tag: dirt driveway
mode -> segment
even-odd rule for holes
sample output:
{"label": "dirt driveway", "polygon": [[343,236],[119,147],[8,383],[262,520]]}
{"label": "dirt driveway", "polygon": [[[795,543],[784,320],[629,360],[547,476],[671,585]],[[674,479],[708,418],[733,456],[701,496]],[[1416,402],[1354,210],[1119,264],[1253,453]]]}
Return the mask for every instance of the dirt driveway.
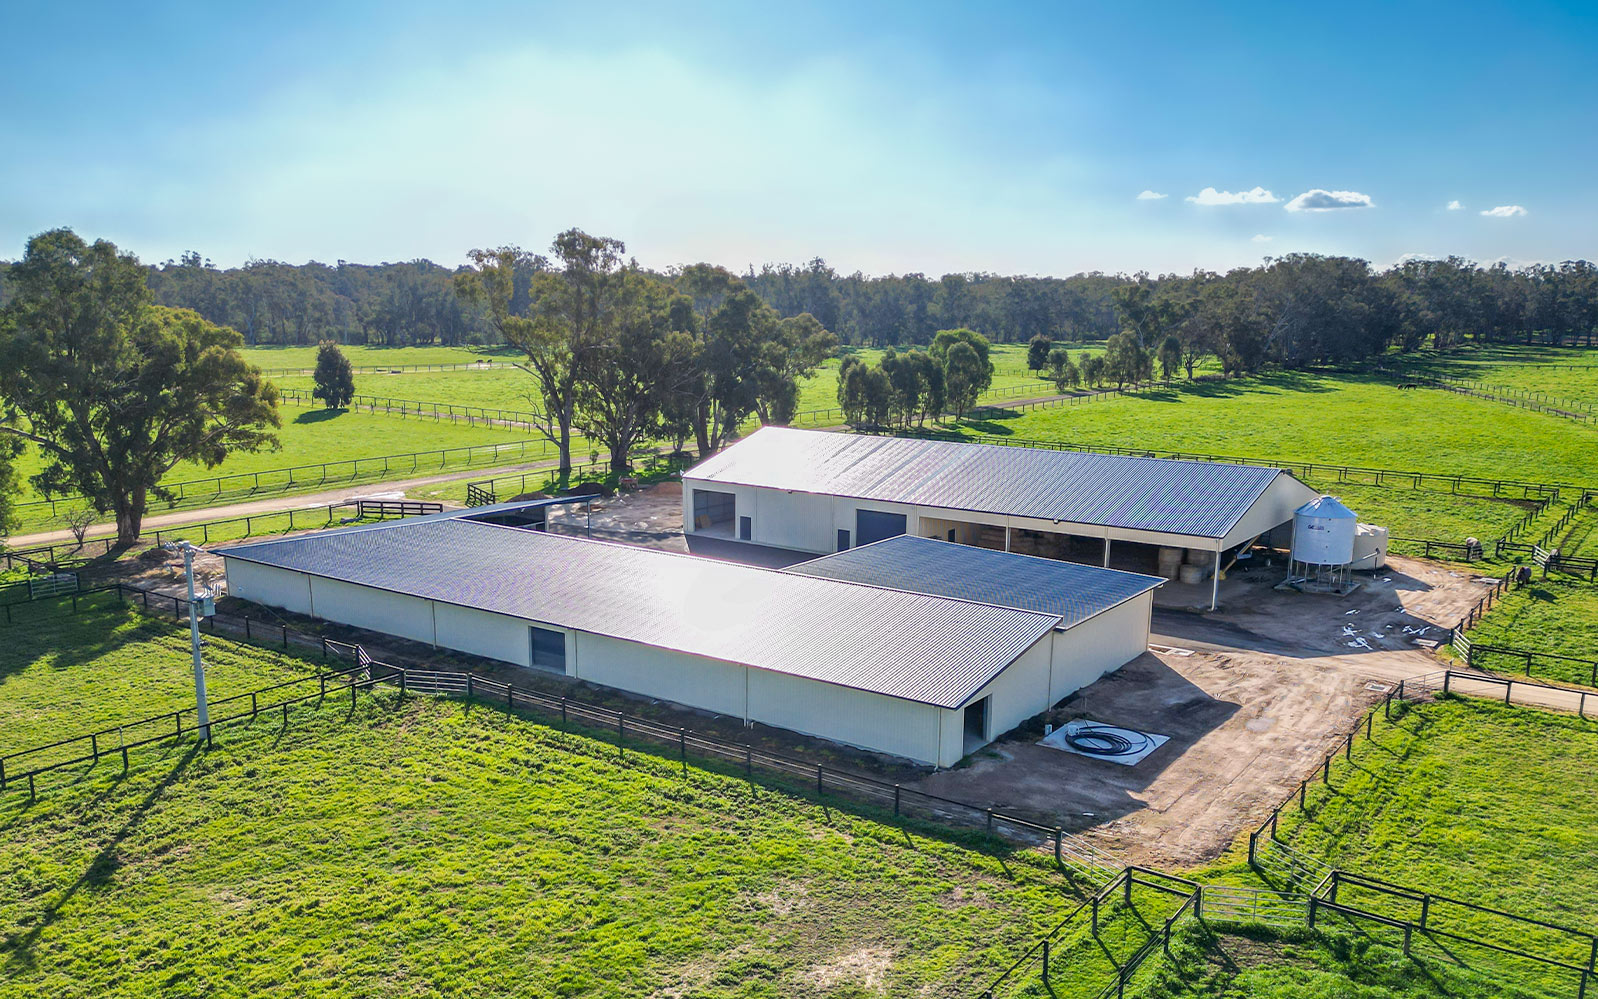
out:
{"label": "dirt driveway", "polygon": [[1275,592],[1276,575],[1257,572],[1225,581],[1221,610],[1210,615],[1156,610],[1154,643],[1167,651],[1152,651],[1061,703],[1045,720],[1057,725],[1080,716],[1170,737],[1170,741],[1133,767],[1037,745],[1042,731],[1019,732],[986,748],[960,769],[933,774],[921,783],[931,791],[1039,817],[1081,832],[1126,862],[1179,868],[1212,861],[1255,824],[1335,747],[1344,733],[1401,679],[1440,669],[1439,662],[1413,641],[1438,638],[1489,587],[1474,576],[1429,563],[1398,559],[1347,598]]}

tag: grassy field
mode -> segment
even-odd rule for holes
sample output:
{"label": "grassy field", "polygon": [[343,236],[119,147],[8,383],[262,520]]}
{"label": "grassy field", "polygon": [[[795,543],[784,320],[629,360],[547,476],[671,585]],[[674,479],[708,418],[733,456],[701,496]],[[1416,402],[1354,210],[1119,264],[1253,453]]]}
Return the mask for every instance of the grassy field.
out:
{"label": "grassy field", "polygon": [[[234,454],[213,470],[190,464],[179,466],[166,477],[168,483],[358,458],[524,440],[532,435],[518,428],[469,426],[386,415],[283,407],[284,427],[277,433],[282,446],[279,450],[250,454]],[[46,507],[22,507],[23,531],[57,526]],[[25,479],[40,468],[40,457],[31,447],[18,462],[19,477]],[[439,467],[436,457],[430,465],[424,462],[413,472],[408,464],[394,469],[394,476],[417,477]],[[25,482],[22,502],[40,498]],[[196,492],[196,501],[210,502],[215,492]],[[324,487],[313,477],[307,486],[292,492]],[[453,460],[453,465],[463,465],[464,453]],[[158,513],[165,507],[156,503],[150,512]],[[228,495],[240,498],[238,490],[229,488]],[[274,495],[285,491],[273,488]]]}
{"label": "grassy field", "polygon": [[[76,616],[44,618],[0,629],[8,652],[0,669],[0,753],[15,751],[188,706],[195,703],[188,631],[115,605]],[[223,698],[314,672],[319,666],[291,656],[206,636],[207,686],[212,698]]]}
{"label": "grassy field", "polygon": [[[1064,904],[1059,878],[1029,858],[992,856],[950,838],[925,835],[729,777],[560,732],[490,710],[409,697],[401,707],[389,690],[350,709],[347,700],[241,730],[223,730],[210,752],[176,751],[137,762],[127,779],[116,765],[89,772],[74,786],[0,804],[0,996],[204,995],[779,996],[970,993],[1032,940]],[[184,673],[165,636],[120,631],[116,650],[96,652],[105,635],[85,626],[76,657],[98,673],[114,661],[141,675],[141,655]],[[56,720],[78,711],[73,685],[35,672],[62,667],[38,664],[20,675],[65,708]],[[7,681],[0,697],[23,695]]]}
{"label": "grassy field", "polygon": [[1338,482],[1333,479],[1311,479],[1307,481],[1310,486],[1339,497],[1366,522],[1387,526],[1394,536],[1458,542],[1473,536],[1487,543],[1502,535],[1537,504],[1532,501],[1453,494],[1436,488],[1411,488],[1405,485],[1379,486]]}
{"label": "grassy field", "polygon": [[[1282,836],[1298,848],[1346,869],[1564,925],[1598,927],[1598,868],[1589,862],[1598,846],[1598,802],[1584,780],[1571,778],[1598,768],[1598,721],[1477,700],[1451,699],[1409,710],[1392,723],[1378,722],[1373,741],[1356,741],[1352,763],[1336,760],[1330,787],[1312,786],[1307,815],[1291,808],[1284,816]],[[1438,918],[1457,918],[1439,908]]]}
{"label": "grassy field", "polygon": [[959,433],[986,433],[1062,441],[1439,472],[1538,482],[1598,483],[1598,430],[1558,418],[1441,391],[1402,391],[1381,379],[1325,373],[1287,373],[1247,379],[1192,383],[1079,405],[1033,410],[1013,416],[962,424]]}
{"label": "grassy field", "polygon": [[1598,558],[1598,507],[1589,507],[1578,514],[1561,535],[1553,539],[1553,545],[1558,548],[1563,555],[1590,558]]}
{"label": "grassy field", "polygon": [[[520,352],[506,347],[457,347],[435,346],[400,347],[374,347],[358,345],[347,345],[340,347],[354,367],[398,367],[408,365],[464,364],[487,360],[496,362],[518,356]],[[257,346],[242,348],[241,353],[245,359],[266,371],[314,367],[318,346]]]}
{"label": "grassy field", "polygon": [[1440,354],[1423,354],[1411,362],[1411,366],[1426,373],[1449,377],[1469,379],[1545,394],[1550,397],[1598,403],[1598,350],[1515,345],[1488,345],[1479,347],[1467,347]]}
{"label": "grassy field", "polygon": [[1188,924],[1172,943],[1173,959],[1151,961],[1126,992],[1133,999],[1445,999],[1487,999],[1526,994],[1501,980],[1436,961],[1406,957],[1400,947],[1361,936],[1259,928],[1217,934]]}
{"label": "grassy field", "polygon": [[[1598,587],[1589,582],[1560,578],[1557,573],[1542,579],[1540,571],[1532,584],[1509,590],[1468,634],[1473,643],[1531,650],[1590,661],[1598,659]],[[1534,675],[1585,684],[1591,683],[1591,667],[1576,663],[1559,664],[1553,661],[1538,661],[1534,666]],[[1516,660],[1490,658],[1482,661],[1486,666],[1509,670],[1523,669]]]}

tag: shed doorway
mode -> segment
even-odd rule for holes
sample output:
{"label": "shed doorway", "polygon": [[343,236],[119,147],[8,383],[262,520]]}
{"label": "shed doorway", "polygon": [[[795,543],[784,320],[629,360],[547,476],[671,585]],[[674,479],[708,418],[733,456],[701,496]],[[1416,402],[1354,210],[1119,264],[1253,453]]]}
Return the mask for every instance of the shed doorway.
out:
{"label": "shed doorway", "polygon": [[987,744],[989,723],[991,695],[967,706],[964,711],[964,731],[963,752],[969,753]]}
{"label": "shed doorway", "polygon": [[736,498],[734,493],[700,489],[693,489],[693,528],[695,532],[732,538],[736,507]]}
{"label": "shed doorway", "polygon": [[857,513],[856,532],[856,546],[862,546],[907,533],[907,515],[903,514],[859,509]]}

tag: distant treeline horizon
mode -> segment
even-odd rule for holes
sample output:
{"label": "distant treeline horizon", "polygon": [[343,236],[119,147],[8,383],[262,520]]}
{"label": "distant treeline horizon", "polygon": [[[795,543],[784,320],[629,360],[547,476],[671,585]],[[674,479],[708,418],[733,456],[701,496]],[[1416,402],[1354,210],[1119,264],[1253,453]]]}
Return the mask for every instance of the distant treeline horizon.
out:
{"label": "distant treeline horizon", "polygon": [[[1061,343],[1101,341],[1124,329],[1150,339],[1169,333],[1197,334],[1186,326],[1259,327],[1243,371],[1265,363],[1287,364],[1357,360],[1391,348],[1448,347],[1468,340],[1598,346],[1598,268],[1585,260],[1513,268],[1501,263],[1484,266],[1458,257],[1406,261],[1381,270],[1355,258],[1296,253],[1232,271],[1170,275],[1083,273],[1064,278],[968,273],[941,276],[840,274],[819,257],[801,265],[769,264],[736,276],[784,318],[808,312],[847,345],[875,347],[930,344],[939,329],[971,328],[998,343],[1024,343],[1038,334]],[[209,321],[237,329],[249,346],[311,346],[323,340],[378,346],[489,346],[501,340],[482,307],[456,295],[454,277],[469,266],[447,267],[428,260],[374,264],[252,260],[239,267],[217,268],[195,251],[147,268],[149,285],[158,304],[193,309]],[[0,305],[6,300],[6,264],[0,261]],[[669,283],[683,268],[651,272]],[[548,267],[547,258],[531,253],[529,268]]]}

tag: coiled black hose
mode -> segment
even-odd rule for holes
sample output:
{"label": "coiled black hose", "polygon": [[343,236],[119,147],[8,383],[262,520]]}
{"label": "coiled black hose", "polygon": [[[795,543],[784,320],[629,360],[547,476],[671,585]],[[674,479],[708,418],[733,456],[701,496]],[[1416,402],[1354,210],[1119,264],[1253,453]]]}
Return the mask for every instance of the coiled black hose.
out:
{"label": "coiled black hose", "polygon": [[1087,755],[1107,757],[1132,756],[1152,747],[1152,739],[1141,733],[1131,732],[1132,738],[1104,728],[1084,729],[1073,734],[1068,727],[1064,740],[1076,751]]}

